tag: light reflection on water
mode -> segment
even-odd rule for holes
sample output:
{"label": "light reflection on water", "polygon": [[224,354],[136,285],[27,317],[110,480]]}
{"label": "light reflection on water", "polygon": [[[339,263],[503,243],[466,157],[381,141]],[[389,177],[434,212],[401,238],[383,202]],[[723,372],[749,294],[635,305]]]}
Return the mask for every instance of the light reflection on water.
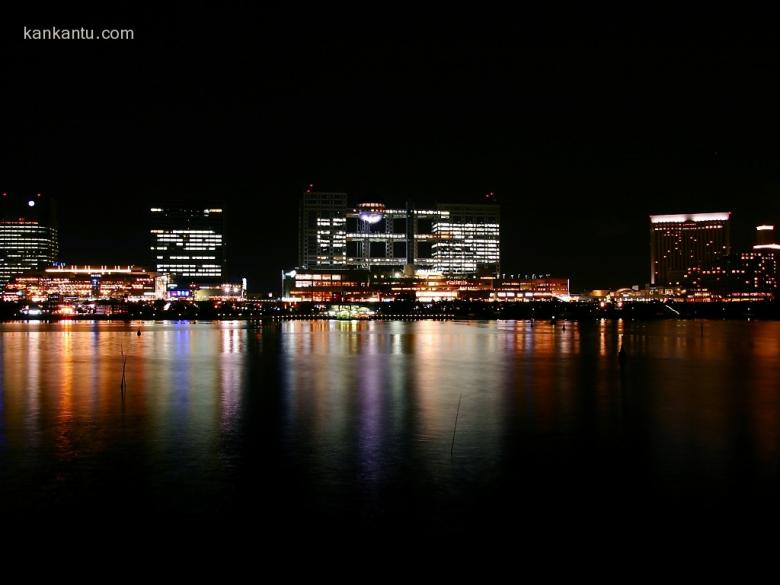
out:
{"label": "light reflection on water", "polygon": [[[0,388],[0,491],[7,510],[47,512],[98,506],[109,493],[132,494],[138,511],[171,510],[186,514],[264,514],[274,510],[328,518],[342,515],[361,523],[407,515],[433,523],[450,522],[453,508],[475,517],[524,512],[565,495],[570,511],[619,484],[655,501],[719,505],[733,497],[766,498],[777,489],[780,440],[780,323],[708,321],[618,322],[602,320],[584,323],[510,322],[372,322],[294,321],[248,329],[246,323],[8,323],[2,325]],[[122,352],[127,353],[127,394],[120,393]],[[616,357],[622,341],[630,357],[622,371]],[[463,397],[453,448],[454,416]]]}

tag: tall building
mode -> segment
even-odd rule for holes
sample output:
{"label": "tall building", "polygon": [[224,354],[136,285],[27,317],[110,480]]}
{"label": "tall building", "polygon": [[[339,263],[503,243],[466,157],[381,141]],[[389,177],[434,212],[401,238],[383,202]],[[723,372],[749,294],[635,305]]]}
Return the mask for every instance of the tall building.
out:
{"label": "tall building", "polygon": [[298,265],[302,267],[317,266],[335,266],[344,265],[346,261],[345,228],[345,214],[347,207],[347,193],[328,193],[314,191],[311,185],[304,193],[299,208],[299,222]]}
{"label": "tall building", "polygon": [[468,275],[482,272],[497,273],[500,261],[499,207],[490,197],[487,203],[473,204],[440,204],[434,209],[417,209],[410,203],[400,208],[389,208],[378,202],[363,202],[352,208],[347,207],[347,196],[343,193],[320,193],[307,189],[302,199],[299,218],[299,267],[308,269],[323,268],[382,269],[408,273],[421,270],[451,275]]}
{"label": "tall building", "polygon": [[757,237],[756,243],[753,247],[753,252],[764,256],[771,257],[775,264],[775,283],[776,287],[780,287],[780,245],[775,238],[775,226],[764,224],[756,227]]}
{"label": "tall building", "polygon": [[756,227],[756,243],[753,248],[760,249],[780,249],[780,247],[775,241],[775,226],[764,224]]}
{"label": "tall building", "polygon": [[740,293],[746,293],[755,291],[770,293],[777,288],[777,263],[774,254],[761,251],[750,251],[721,257],[716,260],[706,264],[688,268],[682,283],[687,287],[697,289],[704,289],[717,292]]}
{"label": "tall building", "polygon": [[219,283],[223,280],[225,260],[224,223],[223,210],[220,206],[198,205],[171,205],[151,208],[150,227],[152,264],[156,272],[170,274],[173,282],[179,286],[186,286],[190,284],[210,284]]}
{"label": "tall building", "polygon": [[730,228],[731,212],[660,215],[650,215],[650,281],[652,285],[664,286],[681,284],[689,269],[713,264],[717,259],[730,254]]}
{"label": "tall building", "polygon": [[449,213],[449,218],[442,218],[434,224],[433,232],[436,237],[433,246],[433,255],[437,269],[443,273],[454,274],[472,274],[482,271],[496,273],[500,272],[500,208],[495,202],[485,204],[455,204],[439,205],[439,209],[446,208]]}
{"label": "tall building", "polygon": [[0,285],[7,283],[12,277],[34,270],[44,269],[57,261],[59,252],[56,216],[56,204],[51,198],[39,193],[29,196],[6,193],[2,193],[0,200]]}
{"label": "tall building", "polygon": [[398,271],[418,269],[432,271],[436,270],[433,248],[435,237],[433,231],[434,227],[441,219],[450,217],[448,211],[416,209],[409,202],[404,208],[387,208],[382,203],[360,203],[354,208],[346,211],[346,267]]}

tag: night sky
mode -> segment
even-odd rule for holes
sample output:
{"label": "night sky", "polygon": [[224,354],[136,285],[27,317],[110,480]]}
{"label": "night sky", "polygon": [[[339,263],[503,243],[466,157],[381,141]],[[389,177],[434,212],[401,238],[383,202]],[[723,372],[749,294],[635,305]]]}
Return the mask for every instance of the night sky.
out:
{"label": "night sky", "polygon": [[[192,2],[167,11],[115,7],[113,14],[77,14],[70,6],[54,13],[2,16],[0,182],[3,191],[48,193],[59,201],[62,260],[74,263],[148,263],[146,215],[149,205],[172,200],[222,200],[228,215],[228,276],[248,277],[251,290],[277,290],[280,270],[296,265],[297,200],[305,185],[349,193],[354,201],[380,199],[389,204],[480,201],[484,193],[494,190],[502,206],[502,261],[504,272],[541,273],[572,277],[572,291],[646,283],[648,279],[648,213],[732,210],[734,214],[733,237],[736,249],[751,245],[756,222],[780,222],[780,48],[775,31],[731,24],[669,24],[669,19],[626,18],[620,22],[597,16],[521,14],[424,14],[378,5],[371,11],[281,13]],[[134,41],[24,41],[23,25],[134,28]]]}

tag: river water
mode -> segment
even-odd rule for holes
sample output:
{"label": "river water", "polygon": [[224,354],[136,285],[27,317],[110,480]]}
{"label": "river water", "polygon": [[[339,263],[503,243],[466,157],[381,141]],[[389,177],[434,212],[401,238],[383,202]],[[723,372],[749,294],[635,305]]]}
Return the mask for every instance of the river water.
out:
{"label": "river water", "polygon": [[[255,522],[279,531],[329,532],[334,527],[365,533],[431,535],[464,533],[508,526],[556,527],[606,523],[620,529],[669,522],[714,526],[722,522],[777,521],[780,486],[780,323],[751,321],[592,321],[585,322],[473,321],[358,322],[290,321],[249,328],[245,322],[7,323],[0,325],[0,507],[6,520],[100,522],[119,508],[127,521],[148,522],[161,518],[186,521]],[[617,355],[622,342],[628,356],[621,367]],[[124,356],[126,391],[120,391]]]}

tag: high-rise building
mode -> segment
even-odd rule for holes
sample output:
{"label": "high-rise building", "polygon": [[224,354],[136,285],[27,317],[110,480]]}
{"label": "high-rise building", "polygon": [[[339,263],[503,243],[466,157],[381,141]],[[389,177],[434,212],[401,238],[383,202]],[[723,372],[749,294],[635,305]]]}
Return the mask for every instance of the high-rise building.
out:
{"label": "high-rise building", "polygon": [[683,279],[683,283],[686,287],[721,292],[737,293],[758,291],[770,293],[777,288],[777,264],[774,254],[761,251],[750,251],[722,257],[700,266],[693,266],[688,269]]}
{"label": "high-rise building", "polygon": [[179,286],[186,286],[190,284],[209,284],[218,283],[223,280],[225,259],[224,222],[223,209],[217,205],[191,205],[171,205],[151,208],[150,227],[152,264],[157,272],[170,274],[174,283]]}
{"label": "high-rise building", "polygon": [[346,267],[396,271],[411,270],[415,269],[432,271],[436,270],[433,249],[433,244],[436,237],[433,232],[434,226],[443,218],[449,218],[448,211],[416,209],[409,202],[404,208],[386,208],[383,203],[359,203],[356,208],[348,209],[345,214],[347,220],[346,243],[347,247],[346,260]]}
{"label": "high-rise building", "polygon": [[29,196],[7,193],[2,193],[0,200],[0,285],[7,283],[12,277],[34,270],[44,269],[57,261],[59,252],[55,202],[51,198],[39,193]]}
{"label": "high-rise building", "polygon": [[433,225],[433,232],[436,237],[433,246],[433,256],[438,270],[447,274],[472,274],[482,271],[496,273],[500,272],[500,208],[495,202],[486,204],[454,204],[438,205],[440,209],[445,208],[449,213],[449,218],[442,218]]}
{"label": "high-rise building", "polygon": [[342,266],[346,263],[345,224],[345,214],[347,207],[347,193],[328,193],[314,191],[311,185],[305,191],[299,207],[299,238],[298,265],[302,267],[317,266]]}
{"label": "high-rise building", "polygon": [[408,273],[417,269],[451,275],[465,275],[483,272],[497,273],[500,261],[499,207],[489,196],[487,204],[440,204],[434,209],[416,209],[410,202],[401,208],[389,208],[378,202],[363,202],[353,208],[347,207],[347,196],[343,193],[318,193],[310,189],[305,192],[301,203],[299,221],[299,267],[308,269],[325,268],[383,269]]}
{"label": "high-rise building", "polygon": [[764,224],[756,227],[757,237],[756,243],[753,247],[753,252],[766,256],[771,257],[775,264],[775,283],[776,287],[780,287],[780,245],[775,238],[775,226]]}
{"label": "high-rise building", "polygon": [[775,241],[775,226],[764,224],[756,227],[756,243],[753,248],[760,249],[776,249],[780,248]]}
{"label": "high-rise building", "polygon": [[661,286],[680,285],[689,269],[710,265],[719,258],[730,254],[730,212],[680,214],[666,215],[650,215],[650,284]]}

